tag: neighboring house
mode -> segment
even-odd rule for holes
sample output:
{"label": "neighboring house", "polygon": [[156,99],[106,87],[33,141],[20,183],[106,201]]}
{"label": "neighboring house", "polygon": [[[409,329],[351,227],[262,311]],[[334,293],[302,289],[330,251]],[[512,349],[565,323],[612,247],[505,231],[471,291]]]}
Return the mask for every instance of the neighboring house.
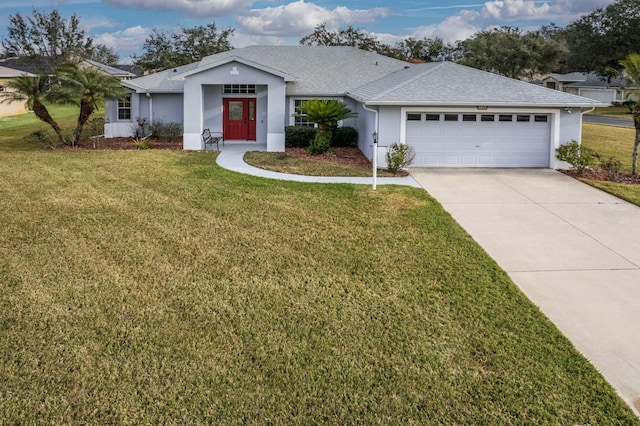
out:
{"label": "neighboring house", "polygon": [[222,131],[225,140],[255,141],[266,144],[268,151],[285,151],[285,126],[310,125],[304,119],[293,117],[298,105],[306,99],[329,98],[342,100],[358,115],[341,124],[355,127],[359,133],[358,146],[369,159],[373,158],[372,135],[376,131],[381,149],[395,142],[410,144],[417,151],[413,166],[474,167],[556,167],[555,148],[571,140],[581,140],[582,110],[605,105],[601,102],[553,90],[448,62],[412,64],[351,47],[254,46],[211,55],[201,61],[121,83],[130,93],[125,99],[108,101],[105,110],[105,137],[129,137],[137,120],[178,122],[184,125],[184,150],[201,150],[205,148],[201,138],[201,130]]}
{"label": "neighboring house", "polygon": [[[47,74],[53,74],[54,70],[50,63],[50,61],[45,58],[37,62],[24,58],[8,58],[6,59],[0,60],[0,65],[9,68],[20,71],[36,74],[43,72]],[[131,79],[137,76],[131,72],[90,60],[84,60],[79,63],[79,67],[88,67],[95,68],[106,74],[117,78],[121,80]]]}
{"label": "neighboring house", "polygon": [[121,70],[127,71],[135,75],[135,77],[140,77],[144,75],[144,70],[139,65],[131,64],[117,64],[119,65],[115,65],[115,67]]}
{"label": "neighboring house", "polygon": [[[25,101],[1,102],[0,103],[0,118],[28,113],[28,109]],[[32,74],[27,73],[10,68],[0,66],[0,101],[2,101],[3,94],[11,90],[7,87],[7,83],[16,77],[24,75],[32,76]]]}
{"label": "neighboring house", "polygon": [[594,73],[586,73],[574,72],[566,74],[552,74],[542,79],[542,83],[545,87],[596,100],[603,103],[610,104],[617,104],[625,102],[627,93],[624,87],[624,81],[619,78],[612,78],[610,81],[604,80]]}
{"label": "neighboring house", "polygon": [[138,77],[133,73],[126,70],[121,69],[117,67],[107,65],[91,60],[85,60],[80,63],[80,66],[96,68],[104,73],[112,76],[117,78],[121,80],[126,80]]}

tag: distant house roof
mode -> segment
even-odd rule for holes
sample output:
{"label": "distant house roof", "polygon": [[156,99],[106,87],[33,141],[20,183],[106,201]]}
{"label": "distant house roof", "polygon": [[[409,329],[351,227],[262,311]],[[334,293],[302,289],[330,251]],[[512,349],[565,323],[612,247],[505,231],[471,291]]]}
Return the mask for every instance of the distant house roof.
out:
{"label": "distant house roof", "polygon": [[133,74],[137,77],[140,77],[144,75],[144,73],[143,69],[139,65],[131,64],[118,64],[114,66],[121,70],[127,71]]}
{"label": "distant house roof", "polygon": [[[0,60],[0,65],[12,69],[33,74],[38,74],[43,72],[47,74],[53,74],[54,70],[49,58],[43,57],[34,59],[32,58],[22,58],[14,57]],[[96,68],[109,75],[122,79],[136,77],[133,73],[121,70],[117,68],[94,61],[90,60],[81,61],[87,66],[90,66]]]}
{"label": "distant house roof", "polygon": [[565,87],[623,87],[625,84],[621,78],[611,78],[610,80],[604,79],[592,72],[590,73],[573,72],[573,73],[562,74],[552,73],[546,79],[551,78],[565,84]]}
{"label": "distant house roof", "polygon": [[115,77],[121,79],[135,78],[136,75],[128,71],[123,70],[115,67],[104,64],[91,60],[84,60],[83,63],[87,64],[100,70],[107,74]]}
{"label": "distant house roof", "polygon": [[35,74],[43,73],[49,74],[53,73],[53,69],[50,64],[50,61],[46,58],[33,59],[33,58],[13,57],[0,60],[0,65],[9,68],[24,72]]}
{"label": "distant house roof", "polygon": [[360,86],[347,94],[370,105],[443,105],[462,106],[466,105],[554,107],[561,106],[592,107],[599,106],[601,102],[550,89],[450,62],[437,62],[439,63],[417,64],[388,75],[379,80]]}
{"label": "distant house roof", "polygon": [[12,78],[25,75],[28,76],[33,76],[35,75],[24,71],[17,70],[12,68],[5,67],[0,65],[0,78]]}

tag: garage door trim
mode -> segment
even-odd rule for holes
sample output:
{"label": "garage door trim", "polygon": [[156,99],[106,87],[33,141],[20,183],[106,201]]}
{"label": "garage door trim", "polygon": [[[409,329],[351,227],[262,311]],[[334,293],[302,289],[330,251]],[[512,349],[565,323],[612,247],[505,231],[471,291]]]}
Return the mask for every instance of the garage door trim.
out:
{"label": "garage door trim", "polygon": [[471,107],[438,107],[434,106],[420,107],[413,106],[411,107],[400,107],[401,118],[400,135],[400,141],[406,144],[407,136],[407,114],[412,113],[443,113],[472,114],[511,114],[548,115],[550,132],[549,139],[549,159],[546,167],[553,167],[555,163],[555,149],[559,146],[560,126],[560,110],[553,108],[523,108]]}

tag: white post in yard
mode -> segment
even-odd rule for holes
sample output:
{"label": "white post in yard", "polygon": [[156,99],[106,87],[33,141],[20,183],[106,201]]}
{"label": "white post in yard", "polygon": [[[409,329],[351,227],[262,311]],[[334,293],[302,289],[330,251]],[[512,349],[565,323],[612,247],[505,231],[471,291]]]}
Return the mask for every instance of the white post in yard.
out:
{"label": "white post in yard", "polygon": [[378,145],[378,135],[376,131],[374,131],[373,134],[373,154],[372,167],[373,185],[371,189],[376,190],[377,184],[377,167]]}

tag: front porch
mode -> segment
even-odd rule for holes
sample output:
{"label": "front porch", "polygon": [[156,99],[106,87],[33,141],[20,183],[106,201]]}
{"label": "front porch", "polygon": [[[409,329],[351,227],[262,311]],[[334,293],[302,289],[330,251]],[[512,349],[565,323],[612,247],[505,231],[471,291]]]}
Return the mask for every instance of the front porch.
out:
{"label": "front porch", "polygon": [[285,150],[286,97],[285,90],[286,86],[283,77],[233,60],[228,62],[198,70],[184,76],[184,150],[208,150],[202,139],[202,131],[207,128],[212,132],[222,132],[225,144],[233,141],[265,145],[267,151],[280,152]]}

